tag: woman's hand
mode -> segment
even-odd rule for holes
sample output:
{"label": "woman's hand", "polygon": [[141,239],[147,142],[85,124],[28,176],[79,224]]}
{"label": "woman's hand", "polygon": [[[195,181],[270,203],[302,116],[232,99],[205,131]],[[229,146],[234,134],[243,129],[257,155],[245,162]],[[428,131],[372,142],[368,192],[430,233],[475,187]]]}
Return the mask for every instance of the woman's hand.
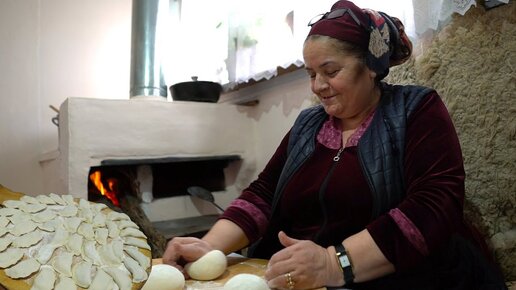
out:
{"label": "woman's hand", "polygon": [[[326,249],[308,240],[298,240],[288,237],[284,232],[280,232],[278,236],[281,243],[285,248],[272,256],[269,262],[265,277],[268,282],[269,287],[280,289],[311,289],[326,286],[337,286],[344,285],[343,276],[337,262],[333,247]],[[289,276],[290,276],[292,283],[288,286]]]}
{"label": "woman's hand", "polygon": [[183,267],[186,263],[195,261],[213,249],[207,242],[197,238],[189,237],[177,237],[169,241],[166,249],[163,256],[163,263],[171,265],[177,268],[188,278],[188,274],[184,271]]}

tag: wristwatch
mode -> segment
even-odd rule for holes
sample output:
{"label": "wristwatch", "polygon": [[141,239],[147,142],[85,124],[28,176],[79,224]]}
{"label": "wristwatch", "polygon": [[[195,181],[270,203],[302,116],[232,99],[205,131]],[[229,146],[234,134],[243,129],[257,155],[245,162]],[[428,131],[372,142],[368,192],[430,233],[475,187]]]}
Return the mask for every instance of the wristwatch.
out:
{"label": "wristwatch", "polygon": [[337,260],[342,270],[345,283],[345,285],[349,286],[349,285],[353,284],[354,277],[351,260],[350,259],[348,255],[344,246],[340,243],[336,245],[335,246]]}

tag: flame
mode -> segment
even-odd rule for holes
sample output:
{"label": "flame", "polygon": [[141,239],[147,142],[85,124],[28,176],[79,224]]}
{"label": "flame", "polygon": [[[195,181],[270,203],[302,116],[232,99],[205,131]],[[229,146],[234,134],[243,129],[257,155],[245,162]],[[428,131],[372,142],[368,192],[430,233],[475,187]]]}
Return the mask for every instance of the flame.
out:
{"label": "flame", "polygon": [[118,207],[119,205],[119,201],[116,196],[116,189],[115,191],[116,183],[116,179],[108,179],[107,182],[108,187],[107,188],[105,187],[101,177],[102,177],[101,172],[98,170],[89,175],[90,179],[94,184],[102,195],[108,198],[114,205]]}

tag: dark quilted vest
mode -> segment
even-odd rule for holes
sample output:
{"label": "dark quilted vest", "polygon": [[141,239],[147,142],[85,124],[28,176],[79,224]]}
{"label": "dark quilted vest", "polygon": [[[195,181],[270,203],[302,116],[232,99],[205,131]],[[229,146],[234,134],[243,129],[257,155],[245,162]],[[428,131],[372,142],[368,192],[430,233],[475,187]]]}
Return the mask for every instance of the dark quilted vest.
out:
{"label": "dark quilted vest", "polygon": [[[405,146],[405,133],[407,120],[423,98],[430,93],[432,89],[419,86],[396,86],[382,83],[382,98],[370,125],[361,138],[358,144],[358,153],[361,166],[372,193],[373,199],[373,206],[372,219],[386,212],[400,202],[405,193],[405,187],[403,175],[404,150]],[[291,130],[288,147],[289,152],[287,160],[279,179],[272,207],[274,212],[286,184],[292,176],[311,155],[315,148],[316,137],[323,123],[328,118],[323,106],[319,105],[303,110],[300,114]]]}

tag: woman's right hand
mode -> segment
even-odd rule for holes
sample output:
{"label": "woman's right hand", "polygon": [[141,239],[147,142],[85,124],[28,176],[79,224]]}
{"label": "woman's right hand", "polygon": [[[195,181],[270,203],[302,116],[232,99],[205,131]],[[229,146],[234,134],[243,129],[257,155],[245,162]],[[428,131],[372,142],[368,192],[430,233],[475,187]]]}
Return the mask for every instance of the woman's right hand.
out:
{"label": "woman's right hand", "polygon": [[213,249],[207,242],[197,238],[191,237],[176,237],[168,242],[167,247],[164,253],[163,258],[163,263],[171,265],[177,268],[188,278],[188,276],[183,267],[186,263],[195,261]]}

